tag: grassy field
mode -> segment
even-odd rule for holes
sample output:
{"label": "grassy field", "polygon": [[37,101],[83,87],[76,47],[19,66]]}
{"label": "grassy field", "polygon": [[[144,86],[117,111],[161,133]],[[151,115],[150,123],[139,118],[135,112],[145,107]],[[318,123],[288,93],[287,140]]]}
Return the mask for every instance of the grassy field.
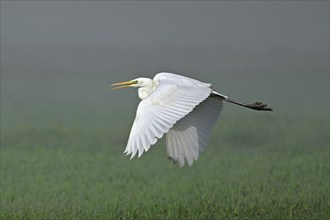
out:
{"label": "grassy field", "polygon": [[213,132],[213,137],[206,151],[192,167],[179,168],[167,161],[163,140],[141,158],[130,160],[121,154],[127,137],[115,133],[115,128],[109,133],[106,126],[90,129],[51,127],[33,129],[21,127],[1,139],[1,219],[8,219],[107,219],[130,218],[193,219],[217,218],[240,219],[246,218],[255,219],[325,219],[329,217],[329,128],[326,122],[318,119],[302,120],[278,119],[257,116],[253,118],[232,118],[222,119]]}
{"label": "grassy field", "polygon": [[[23,101],[16,103],[8,97],[2,102],[7,102],[7,107],[2,107],[1,140],[1,200],[0,219],[277,219],[330,219],[329,180],[329,118],[327,114],[309,116],[297,114],[296,116],[275,113],[260,113],[247,110],[243,113],[228,114],[229,105],[225,106],[224,113],[214,128],[211,140],[206,150],[192,167],[180,167],[167,160],[164,140],[160,141],[139,159],[130,160],[122,154],[135,109],[130,109],[124,113],[101,110],[87,113],[68,114],[73,117],[64,117],[59,113],[61,119],[54,120],[55,105],[50,106],[46,105],[33,111],[33,103],[25,108],[32,114],[17,117],[19,110],[5,108],[16,108],[15,105],[24,105]],[[75,107],[65,109],[65,112],[75,112]],[[119,103],[122,107],[127,107],[127,103]],[[80,111],[88,112],[88,108]],[[83,103],[87,105],[94,103]]]}

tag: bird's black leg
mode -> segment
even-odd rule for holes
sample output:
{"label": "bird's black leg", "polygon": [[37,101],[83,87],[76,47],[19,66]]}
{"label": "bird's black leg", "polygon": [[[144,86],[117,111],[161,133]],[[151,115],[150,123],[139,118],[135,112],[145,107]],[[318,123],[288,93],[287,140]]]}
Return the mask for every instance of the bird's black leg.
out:
{"label": "bird's black leg", "polygon": [[261,102],[256,102],[252,104],[246,104],[235,101],[228,98],[223,100],[234,104],[235,104],[245,107],[255,110],[260,111],[273,111],[273,109],[269,107],[265,104],[264,104]]}
{"label": "bird's black leg", "polygon": [[272,111],[274,110],[261,102],[256,102],[252,104],[247,104],[243,103],[233,100],[230,99],[226,96],[224,96],[218,93],[212,93],[210,96],[218,99],[232,103],[238,105],[255,110],[260,111]]}

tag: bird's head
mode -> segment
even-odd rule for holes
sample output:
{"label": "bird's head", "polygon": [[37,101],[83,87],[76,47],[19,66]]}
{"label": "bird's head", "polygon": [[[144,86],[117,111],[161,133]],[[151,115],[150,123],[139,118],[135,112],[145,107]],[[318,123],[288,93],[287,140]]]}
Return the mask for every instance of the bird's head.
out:
{"label": "bird's head", "polygon": [[142,78],[137,78],[129,81],[121,82],[110,85],[113,86],[112,90],[119,89],[119,88],[136,87],[149,87],[153,86],[153,80],[148,78],[144,78],[140,77]]}

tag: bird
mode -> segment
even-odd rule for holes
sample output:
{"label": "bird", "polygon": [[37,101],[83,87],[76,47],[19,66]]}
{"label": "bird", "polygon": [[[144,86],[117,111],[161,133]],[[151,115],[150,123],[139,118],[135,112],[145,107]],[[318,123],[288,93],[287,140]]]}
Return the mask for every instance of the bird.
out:
{"label": "bird", "polygon": [[195,79],[172,73],[162,72],[155,75],[153,79],[142,77],[127,81],[112,84],[112,90],[131,87],[138,88],[138,95],[141,100],[138,106],[135,118],[129,135],[127,144],[124,153],[127,155],[131,155],[131,159],[137,155],[139,157],[145,152],[161,138],[166,134],[166,150],[169,159],[183,167],[185,162],[190,166],[196,161],[204,150],[210,139],[212,129],[221,113],[224,101],[255,110],[260,111],[272,111],[274,110],[261,102],[256,102],[252,104],[247,104],[233,100],[213,89],[211,83],[205,83]]}

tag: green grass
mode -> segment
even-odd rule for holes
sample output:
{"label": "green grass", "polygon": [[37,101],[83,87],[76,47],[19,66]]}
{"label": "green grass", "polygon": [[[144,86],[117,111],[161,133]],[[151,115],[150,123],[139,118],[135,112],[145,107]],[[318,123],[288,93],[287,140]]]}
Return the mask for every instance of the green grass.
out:
{"label": "green grass", "polygon": [[121,76],[116,79],[89,80],[1,81],[1,138],[0,219],[194,219],[272,219],[276,220],[289,219],[330,219],[330,211],[329,124],[329,76],[311,75],[288,75],[254,76],[248,75],[240,77],[232,76],[223,80],[220,75],[213,78],[214,84],[220,91],[242,101],[264,101],[276,110],[272,113],[262,113],[240,108],[226,103],[221,117],[213,130],[211,141],[205,151],[192,167],[185,166],[181,168],[167,159],[164,140],[161,140],[140,158],[129,159],[123,153],[138,101],[134,90],[123,90],[119,92],[108,92],[109,83],[123,80],[127,77]]}
{"label": "green grass", "polygon": [[139,159],[130,160],[122,154],[126,143],[130,119],[119,124],[120,119],[99,121],[86,127],[86,119],[72,123],[70,120],[56,124],[46,123],[30,126],[6,123],[2,124],[1,147],[1,204],[0,215],[1,219],[277,219],[330,219],[329,184],[329,119],[325,117],[303,117],[279,116],[274,113],[250,113],[250,115],[233,116],[223,115],[214,129],[210,143],[198,161],[191,167],[186,166],[181,168],[167,160],[164,140],[160,141]]}

